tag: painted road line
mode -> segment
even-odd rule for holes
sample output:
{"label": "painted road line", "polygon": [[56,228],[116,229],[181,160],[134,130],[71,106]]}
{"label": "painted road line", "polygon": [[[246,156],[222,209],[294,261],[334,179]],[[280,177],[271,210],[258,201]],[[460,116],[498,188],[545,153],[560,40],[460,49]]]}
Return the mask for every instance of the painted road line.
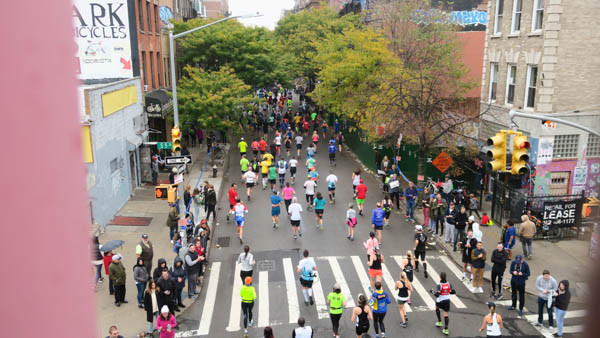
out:
{"label": "painted road line", "polygon": [[[431,278],[436,284],[440,282],[440,277],[436,271],[432,268],[431,264],[428,264],[428,268],[427,270]],[[458,308],[464,308],[468,307],[456,296],[458,295],[451,295],[450,298],[451,302]]]}
{"label": "painted road line", "polygon": [[[314,300],[319,319],[329,318],[329,312],[328,307],[326,303],[325,298],[319,277],[314,278],[312,287],[313,291]],[[298,317],[295,321],[297,322]]]}
{"label": "painted road line", "polygon": [[[568,318],[585,317],[587,313],[586,310],[574,310],[572,311],[567,311],[566,316],[565,314],[565,319]],[[537,321],[538,317],[538,314],[531,314],[533,315],[528,315],[523,317],[529,321]]]}
{"label": "painted road line", "polygon": [[[413,291],[415,291],[416,291],[426,304],[428,309],[431,310],[435,310],[436,304],[432,296],[424,287],[415,276],[415,278],[413,278],[413,282],[411,283],[413,287]],[[402,260],[401,256],[392,256],[399,266],[401,266]]]}
{"label": "painted road line", "polygon": [[369,294],[369,289],[370,283],[369,278],[366,272],[359,256],[351,256],[352,261],[358,276],[361,284],[363,288],[364,294],[367,295]]}
{"label": "painted road line", "polygon": [[258,288],[259,286],[258,295],[258,321],[257,326],[262,327],[269,326],[269,304],[268,275],[268,271],[259,271],[259,281]]}
{"label": "painted road line", "polygon": [[291,262],[291,258],[284,258],[283,261],[284,272],[286,284],[287,298],[288,303],[289,323],[296,323],[300,315],[297,295],[296,288],[293,266]]}
{"label": "painted road line", "polygon": [[353,298],[340,266],[337,260],[337,258],[333,257],[328,257],[328,260],[337,283],[339,283],[341,287],[341,291],[345,298],[347,303],[346,308],[353,308],[356,306],[353,300]]}
{"label": "painted road line", "polygon": [[[389,290],[389,294],[390,298],[391,298],[397,302],[397,300],[395,296],[398,292],[395,292],[395,282],[385,264],[382,264],[383,279]],[[406,312],[412,312],[412,310],[409,305],[408,303],[404,303]]]}
{"label": "painted road line", "polygon": [[211,323],[213,316],[213,314],[216,298],[221,262],[215,262],[211,264],[210,275],[206,292],[203,309],[199,326],[198,331],[198,335],[208,335],[209,333]]}
{"label": "painted road line", "polygon": [[466,280],[462,280],[463,276],[463,271],[457,267],[455,263],[450,260],[447,256],[439,256],[442,261],[458,279],[459,280],[465,285],[470,292],[472,292],[473,288],[471,284]]}
{"label": "painted road line", "polygon": [[234,276],[234,280],[230,310],[229,324],[226,330],[230,332],[236,331],[240,331],[241,306],[241,299],[240,292],[242,284],[240,277],[239,279],[240,271],[240,264],[236,264]]}

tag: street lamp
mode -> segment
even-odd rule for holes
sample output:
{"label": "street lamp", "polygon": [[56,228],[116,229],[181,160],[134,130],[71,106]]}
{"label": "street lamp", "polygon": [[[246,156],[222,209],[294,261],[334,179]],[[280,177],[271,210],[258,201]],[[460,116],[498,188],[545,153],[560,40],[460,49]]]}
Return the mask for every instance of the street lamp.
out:
{"label": "street lamp", "polygon": [[251,18],[263,16],[258,13],[251,15],[245,15],[231,16],[217,20],[208,24],[183,32],[177,34],[173,34],[173,29],[174,27],[170,22],[168,27],[169,29],[169,40],[171,72],[171,79],[173,100],[174,122],[174,127],[179,126],[178,106],[176,86],[175,60],[174,41],[176,39],[224,21],[241,18]]}

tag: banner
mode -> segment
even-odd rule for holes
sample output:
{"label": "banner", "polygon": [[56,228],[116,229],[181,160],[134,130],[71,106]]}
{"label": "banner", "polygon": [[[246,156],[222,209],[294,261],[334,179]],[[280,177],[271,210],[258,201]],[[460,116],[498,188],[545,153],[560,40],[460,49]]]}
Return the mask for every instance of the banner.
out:
{"label": "banner", "polygon": [[75,58],[79,79],[133,78],[133,73],[131,51],[130,31],[127,0],[74,0],[73,11],[73,17],[75,40],[77,47]]}
{"label": "banner", "polygon": [[560,227],[564,227],[579,226],[581,223],[582,199],[567,201],[545,201],[543,208],[543,225],[551,227],[555,226]]}

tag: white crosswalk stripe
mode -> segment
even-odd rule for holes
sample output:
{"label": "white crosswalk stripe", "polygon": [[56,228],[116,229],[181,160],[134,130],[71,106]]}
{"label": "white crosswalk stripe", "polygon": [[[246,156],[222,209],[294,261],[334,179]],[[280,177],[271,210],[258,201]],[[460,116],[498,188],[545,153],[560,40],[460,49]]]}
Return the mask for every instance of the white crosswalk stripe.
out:
{"label": "white crosswalk stripe", "polygon": [[296,289],[295,279],[293,266],[290,258],[284,258],[283,261],[284,272],[286,287],[288,305],[289,319],[289,323],[296,323],[299,316],[299,307]]}
{"label": "white crosswalk stripe", "polygon": [[359,257],[360,256],[350,256],[358,276],[361,284],[363,288],[364,294],[369,294],[369,288],[370,284],[368,276]]}
{"label": "white crosswalk stripe", "polygon": [[462,283],[470,290],[468,291],[472,291],[473,289],[472,285],[467,281],[462,281],[463,274],[463,273],[448,257],[444,256],[440,256],[441,261],[444,263],[457,278],[463,282]]}
{"label": "white crosswalk stripe", "polygon": [[[413,289],[424,301],[426,305],[429,310],[435,310],[436,303],[435,302],[432,298],[432,296],[419,281],[417,278],[414,278],[412,283]],[[392,256],[395,261],[397,262],[398,266],[401,266],[402,260],[402,256]],[[412,295],[411,298],[413,298]],[[413,294],[414,296],[414,291]]]}
{"label": "white crosswalk stripe", "polygon": [[220,272],[221,262],[215,262],[211,264],[210,276],[209,278],[205,301],[198,331],[198,335],[206,335],[209,333],[210,325],[212,320],[214,307],[216,299],[217,290],[218,282]]}
{"label": "white crosswalk stripe", "polygon": [[258,296],[257,294],[258,302],[258,321],[257,323],[258,327],[264,327],[269,325],[269,298],[268,275],[269,275],[268,271],[260,271],[259,273]]}
{"label": "white crosswalk stripe", "polygon": [[342,293],[345,298],[347,303],[346,308],[352,308],[356,306],[354,302],[353,298],[347,283],[336,257],[327,257],[329,264],[334,275],[336,280],[336,282],[340,284]]}
{"label": "white crosswalk stripe", "polygon": [[232,293],[231,305],[230,310],[229,324],[226,330],[231,332],[240,330],[241,306],[241,299],[240,292],[242,284],[241,279],[237,277],[240,275],[240,264],[236,264],[235,272],[234,277],[234,283]]}
{"label": "white crosswalk stripe", "polygon": [[[395,295],[394,297],[395,291],[395,281],[389,271],[386,265],[382,263],[383,279],[387,286],[389,290],[389,294],[392,299],[397,301]],[[412,310],[408,304],[406,302],[405,307],[406,312],[412,312]]]}
{"label": "white crosswalk stripe", "polygon": [[[438,283],[440,281],[440,277],[433,267],[429,263],[427,272],[428,271],[430,278],[436,282],[434,283]],[[466,308],[466,305],[461,301],[457,295],[451,295],[450,299],[451,303],[455,305],[458,308]]]}
{"label": "white crosswalk stripe", "polygon": [[320,278],[318,277],[314,279],[312,287],[313,290],[314,300],[319,320],[320,319],[329,318],[329,313],[325,298],[321,284]]}

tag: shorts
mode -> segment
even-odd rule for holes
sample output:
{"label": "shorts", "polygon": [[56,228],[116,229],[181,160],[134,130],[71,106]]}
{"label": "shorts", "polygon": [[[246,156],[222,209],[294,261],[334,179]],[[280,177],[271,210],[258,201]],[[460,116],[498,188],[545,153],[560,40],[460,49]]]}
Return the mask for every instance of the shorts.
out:
{"label": "shorts", "polygon": [[299,227],[300,225],[300,220],[291,220],[291,225],[294,227]]}
{"label": "shorts", "polygon": [[324,209],[315,209],[315,213],[317,216],[318,217],[321,219],[323,218]]}
{"label": "shorts", "polygon": [[328,185],[328,191],[335,191],[336,189],[336,187],[329,187]]}
{"label": "shorts", "polygon": [[245,155],[246,153],[246,151],[242,151],[244,152],[240,151],[240,155]]}
{"label": "shorts", "polygon": [[402,297],[396,296],[396,299],[399,304],[403,304],[407,303],[408,299],[408,297]]}
{"label": "shorts", "polygon": [[253,150],[253,153],[256,157],[258,153],[258,150]]}
{"label": "shorts", "polygon": [[282,180],[285,178],[285,174],[279,174],[279,179]]}
{"label": "shorts", "polygon": [[423,251],[420,251],[418,250],[414,252],[415,260],[419,260],[419,256],[420,256],[422,261],[425,261],[425,253],[427,252]]}
{"label": "shorts", "polygon": [[286,142],[285,147],[286,149],[290,149],[291,148],[291,144],[287,143]]}
{"label": "shorts", "polygon": [[296,167],[290,167],[290,174],[293,176],[295,176],[296,171]]}
{"label": "shorts", "polygon": [[268,173],[262,173],[262,178],[266,178],[268,175]]}
{"label": "shorts", "polygon": [[462,257],[462,261],[463,263],[472,264],[472,261],[470,257],[463,255]]}
{"label": "shorts", "polygon": [[436,302],[436,307],[437,307],[445,312],[449,312],[450,310],[450,300],[448,299],[449,300],[445,300],[438,302]]}
{"label": "shorts", "polygon": [[373,269],[369,268],[368,272],[369,276],[374,277],[379,276],[383,276],[383,271],[380,269]]}
{"label": "shorts", "polygon": [[360,326],[356,326],[356,327],[355,331],[357,335],[362,335],[366,333],[368,333],[370,326],[368,322],[367,321],[366,325]]}
{"label": "shorts", "polygon": [[247,188],[251,188],[253,187],[255,183],[253,182],[247,182],[246,185]]}
{"label": "shorts", "polygon": [[241,171],[242,175],[243,175],[248,171],[246,170],[247,171],[242,170]]}
{"label": "shorts", "polygon": [[236,223],[238,227],[243,227],[244,225],[244,220],[237,220],[236,218]]}
{"label": "shorts", "polygon": [[269,178],[268,180],[271,184],[275,184],[276,183],[276,179],[273,179]]}
{"label": "shorts", "polygon": [[347,222],[348,227],[353,228],[356,226],[357,222],[356,218],[351,218],[353,219],[347,219],[346,224]]}
{"label": "shorts", "polygon": [[391,210],[389,211],[384,211],[384,217],[385,219],[389,219],[391,214]]}
{"label": "shorts", "polygon": [[308,288],[312,288],[313,280],[306,280],[301,277],[300,278],[300,283],[302,287]]}
{"label": "shorts", "polygon": [[383,226],[381,225],[377,226],[379,225],[375,225],[374,228],[376,231],[379,230],[383,230]]}
{"label": "shorts", "polygon": [[335,153],[329,153],[329,158],[330,160],[334,160],[335,158]]}
{"label": "shorts", "polygon": [[274,216],[279,216],[281,212],[280,209],[279,205],[278,207],[272,207],[272,210],[271,215]]}
{"label": "shorts", "polygon": [[356,198],[356,204],[359,205],[364,204],[365,200],[366,199],[362,199]]}
{"label": "shorts", "polygon": [[302,149],[302,144],[296,144],[296,148],[299,150]]}

